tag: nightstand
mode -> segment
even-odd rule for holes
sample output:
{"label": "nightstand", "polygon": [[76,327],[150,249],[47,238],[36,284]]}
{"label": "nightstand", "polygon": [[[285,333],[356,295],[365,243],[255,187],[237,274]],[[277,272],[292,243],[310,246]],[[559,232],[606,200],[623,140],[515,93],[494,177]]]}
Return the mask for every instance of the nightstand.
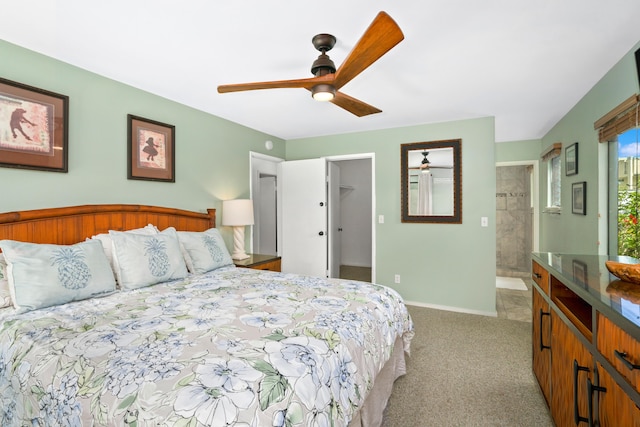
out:
{"label": "nightstand", "polygon": [[248,268],[262,270],[268,270],[277,272],[281,272],[281,257],[274,255],[252,254],[247,254],[251,256],[247,259],[241,260],[234,260],[234,264],[238,267]]}

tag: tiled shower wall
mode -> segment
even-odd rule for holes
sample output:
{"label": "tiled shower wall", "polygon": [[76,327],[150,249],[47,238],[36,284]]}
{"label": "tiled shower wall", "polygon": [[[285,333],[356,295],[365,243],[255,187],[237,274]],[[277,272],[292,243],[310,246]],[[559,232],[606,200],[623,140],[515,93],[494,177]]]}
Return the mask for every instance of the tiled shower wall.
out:
{"label": "tiled shower wall", "polygon": [[532,228],[533,214],[531,204],[530,166],[499,166],[496,170],[496,265],[496,275],[501,276],[530,276],[530,256],[532,249]]}

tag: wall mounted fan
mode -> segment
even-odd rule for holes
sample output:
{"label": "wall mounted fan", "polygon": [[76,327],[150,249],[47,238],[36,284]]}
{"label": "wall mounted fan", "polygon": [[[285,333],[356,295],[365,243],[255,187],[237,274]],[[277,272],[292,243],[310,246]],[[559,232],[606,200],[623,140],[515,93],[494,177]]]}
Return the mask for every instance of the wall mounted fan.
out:
{"label": "wall mounted fan", "polygon": [[334,64],[327,54],[335,44],[336,38],[329,34],[319,34],[313,37],[312,42],[315,48],[321,53],[312,65],[311,72],[315,77],[301,79],[233,84],[217,86],[219,93],[278,88],[303,88],[311,91],[314,99],[328,101],[350,112],[359,117],[381,112],[379,109],[338,91],[345,85],[404,39],[404,35],[393,19],[384,12],[380,12],[373,21],[340,67],[336,69]]}

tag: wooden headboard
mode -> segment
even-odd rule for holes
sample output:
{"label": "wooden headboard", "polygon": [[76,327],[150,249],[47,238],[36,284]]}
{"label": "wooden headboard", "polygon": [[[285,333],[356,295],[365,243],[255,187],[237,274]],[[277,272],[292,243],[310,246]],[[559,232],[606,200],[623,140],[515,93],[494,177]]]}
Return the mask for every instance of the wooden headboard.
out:
{"label": "wooden headboard", "polygon": [[123,231],[129,229],[144,227],[148,224],[153,224],[161,230],[170,226],[182,231],[202,231],[216,226],[215,209],[208,209],[207,213],[203,213],[171,208],[140,205],[116,204],[103,204],[101,205],[87,205],[0,213],[0,239],[8,239],[35,243],[72,244],[82,241],[96,234],[103,233],[113,230]]}

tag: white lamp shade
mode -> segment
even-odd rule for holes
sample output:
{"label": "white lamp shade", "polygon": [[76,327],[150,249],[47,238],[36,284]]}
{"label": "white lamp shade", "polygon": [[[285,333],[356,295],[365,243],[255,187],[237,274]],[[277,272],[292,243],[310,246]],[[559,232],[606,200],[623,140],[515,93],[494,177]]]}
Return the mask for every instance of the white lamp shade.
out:
{"label": "white lamp shade", "polygon": [[229,200],[223,201],[222,210],[222,225],[227,226],[245,226],[254,224],[253,205],[251,199],[237,199],[233,200]]}

